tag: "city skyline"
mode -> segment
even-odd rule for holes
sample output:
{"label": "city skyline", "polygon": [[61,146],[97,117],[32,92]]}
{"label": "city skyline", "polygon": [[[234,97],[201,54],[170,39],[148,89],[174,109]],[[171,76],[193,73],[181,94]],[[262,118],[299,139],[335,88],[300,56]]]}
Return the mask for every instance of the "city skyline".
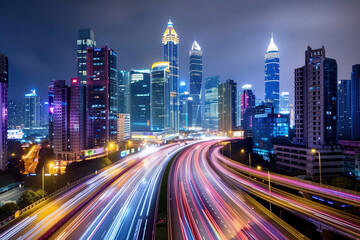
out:
{"label": "city skyline", "polygon": [[[194,40],[198,41],[204,50],[204,77],[215,74],[220,76],[222,81],[228,78],[234,79],[240,86],[246,83],[258,85],[263,81],[263,55],[266,50],[270,34],[274,31],[274,37],[281,52],[282,63],[280,76],[281,82],[280,91],[290,91],[290,102],[293,103],[293,69],[302,64],[303,52],[308,45],[315,47],[325,46],[330,57],[338,60],[339,68],[339,79],[349,79],[351,71],[351,66],[357,63],[355,53],[360,51],[359,46],[355,42],[360,34],[352,29],[357,29],[360,21],[354,6],[360,4],[354,1],[346,1],[352,5],[337,1],[328,1],[325,6],[319,2],[313,4],[313,8],[307,9],[295,3],[277,4],[271,5],[277,14],[272,14],[266,10],[271,6],[266,2],[254,12],[255,4],[247,3],[240,9],[237,3],[226,4],[219,14],[228,11],[227,17],[215,23],[209,16],[184,16],[180,14],[187,8],[192,9],[188,3],[168,3],[175,6],[168,14],[159,14],[155,17],[146,15],[139,18],[138,12],[132,11],[118,21],[107,19],[89,18],[89,14],[74,20],[72,16],[65,20],[59,16],[58,11],[65,8],[71,12],[76,11],[81,6],[77,3],[62,3],[55,10],[45,2],[43,9],[47,9],[44,14],[19,14],[24,11],[22,5],[16,7],[10,3],[4,3],[1,8],[4,13],[0,18],[4,25],[4,37],[0,39],[0,46],[7,46],[0,50],[9,57],[13,81],[29,89],[36,88],[42,97],[46,96],[47,82],[53,79],[69,79],[76,76],[76,57],[74,53],[77,30],[81,28],[93,28],[98,45],[110,44],[119,54],[119,69],[126,70],[148,68],[161,57],[159,40],[169,18],[174,22],[181,41],[180,52],[180,80],[189,81],[187,66],[187,52]],[[9,99],[19,100],[16,89],[16,84],[10,84],[9,89]],[[18,14],[13,14],[28,22],[20,26],[12,18],[11,13],[16,10]],[[264,89],[259,87],[254,90],[257,96],[264,98]],[[205,14],[216,8],[220,3],[209,5]],[[36,13],[37,4],[28,6],[29,12]],[[21,37],[29,31],[33,34],[30,39]],[[245,19],[256,19],[257,29],[253,28],[255,24]],[[224,60],[224,64],[218,64],[214,56]],[[124,4],[124,9],[132,9],[133,4]],[[50,18],[49,23],[40,25],[44,18]],[[332,31],[337,26],[353,26],[353,28],[345,27]],[[57,46],[56,51],[47,47],[54,44]],[[107,30],[117,23],[116,30]],[[196,2],[194,7],[201,7],[201,2]],[[153,8],[148,4],[144,4],[144,8]],[[281,19],[290,18],[285,24]],[[271,16],[273,20],[271,24],[267,22]],[[320,5],[322,9],[321,14],[317,10]],[[144,33],[147,41],[141,40]],[[306,19],[311,15],[311,23]],[[40,51],[45,47],[48,51]],[[91,1],[88,5],[95,6]],[[212,27],[204,29],[205,25]],[[32,61],[27,60],[31,55]],[[106,11],[113,11],[106,7]],[[284,7],[288,11],[281,11]]]}

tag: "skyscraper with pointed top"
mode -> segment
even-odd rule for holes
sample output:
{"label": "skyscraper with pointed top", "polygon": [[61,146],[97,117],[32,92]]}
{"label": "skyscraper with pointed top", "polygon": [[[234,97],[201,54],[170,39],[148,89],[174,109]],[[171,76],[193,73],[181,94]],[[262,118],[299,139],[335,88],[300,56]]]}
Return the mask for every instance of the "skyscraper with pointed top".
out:
{"label": "skyscraper with pointed top", "polygon": [[163,61],[166,61],[170,63],[169,67],[170,73],[170,129],[174,130],[175,134],[179,132],[179,72],[179,38],[173,26],[171,19],[170,19],[167,27],[164,33],[162,38],[163,52]]}
{"label": "skyscraper with pointed top", "polygon": [[280,76],[279,71],[280,67],[279,62],[280,58],[280,54],[277,47],[274,42],[273,34],[272,32],[270,43],[267,49],[267,51],[265,55],[265,103],[274,106],[274,109],[275,113],[279,113],[279,102],[280,82]]}
{"label": "skyscraper with pointed top", "polygon": [[193,99],[191,113],[189,121],[190,121],[189,127],[194,130],[201,128],[201,99],[202,77],[202,52],[200,47],[198,43],[194,40],[191,50],[189,54],[190,60],[190,96]]}

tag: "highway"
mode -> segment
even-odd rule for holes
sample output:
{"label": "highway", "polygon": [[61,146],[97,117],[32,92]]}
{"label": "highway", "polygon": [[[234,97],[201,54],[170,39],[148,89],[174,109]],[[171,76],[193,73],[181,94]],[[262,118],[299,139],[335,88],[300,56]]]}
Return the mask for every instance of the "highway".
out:
{"label": "highway", "polygon": [[186,149],[177,156],[170,170],[168,182],[168,219],[169,239],[260,239],[307,239],[304,236],[283,222],[274,215],[273,218],[267,218],[255,211],[253,206],[248,203],[243,195],[229,187],[212,168],[208,161],[207,154],[211,146],[218,141],[208,141],[191,146]]}
{"label": "highway", "polygon": [[176,152],[183,147],[176,145],[158,150],[156,150],[145,158],[137,165],[127,172],[94,199],[56,232],[50,239],[153,239],[155,235],[157,207],[157,200],[163,173],[169,161]]}
{"label": "highway", "polygon": [[[350,204],[354,206],[360,207],[360,193],[344,189],[334,187],[323,184],[321,185],[317,183],[288,176],[274,173],[272,173],[272,182],[277,184],[301,191],[309,193],[315,195],[320,196],[337,201],[344,203]],[[222,159],[220,160],[224,163],[240,172],[247,174],[251,173],[252,176],[260,179],[267,180],[267,172],[257,170],[248,166],[224,157],[218,152],[218,157]]]}
{"label": "highway", "polygon": [[[356,239],[360,238],[360,218],[340,210],[335,209],[295,195],[273,187],[271,189],[270,199],[268,185],[258,181],[253,178],[246,176],[239,172],[235,162],[231,161],[229,165],[230,160],[222,155],[220,151],[221,147],[214,147],[210,153],[209,158],[212,165],[219,172],[222,177],[231,181],[242,189],[267,201],[271,200],[271,203],[276,205],[304,218],[324,229],[331,230],[349,238]],[[271,182],[273,178],[271,174]]]}
{"label": "highway", "polygon": [[[12,222],[0,229],[0,239],[34,239],[45,238],[69,219],[69,224],[66,224],[52,236],[62,239],[75,237],[75,239],[86,238],[98,239],[102,235],[112,239],[126,239],[138,235],[147,239],[152,234],[157,201],[158,185],[161,179],[163,169],[173,153],[180,149],[178,145],[173,146],[165,146],[158,149],[149,149],[127,157],[105,169],[93,177],[53,199],[48,200],[37,210]],[[79,218],[84,221],[77,222]],[[76,221],[76,227],[72,228]]]}
{"label": "highway", "polygon": [[19,189],[18,187],[7,191],[1,194],[0,195],[0,205],[2,205],[8,202],[12,201],[17,202],[21,195],[28,189],[24,188]]}

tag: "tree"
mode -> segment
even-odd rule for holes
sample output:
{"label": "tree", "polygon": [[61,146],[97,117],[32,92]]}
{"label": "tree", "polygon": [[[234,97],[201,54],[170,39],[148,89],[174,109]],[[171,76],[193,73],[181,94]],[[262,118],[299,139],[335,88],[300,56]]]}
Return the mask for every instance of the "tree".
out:
{"label": "tree", "polygon": [[40,190],[35,191],[30,189],[23,193],[18,202],[18,205],[22,208],[24,208],[41,199],[42,197],[42,190],[38,189]]}
{"label": "tree", "polygon": [[1,221],[9,217],[14,214],[18,209],[19,211],[19,207],[16,203],[12,202],[11,203],[7,203],[0,207],[0,221]]}

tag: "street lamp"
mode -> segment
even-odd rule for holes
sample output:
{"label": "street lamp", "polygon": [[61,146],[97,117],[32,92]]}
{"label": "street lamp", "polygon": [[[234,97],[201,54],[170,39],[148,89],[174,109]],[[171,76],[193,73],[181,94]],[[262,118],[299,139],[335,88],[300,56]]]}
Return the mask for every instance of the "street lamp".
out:
{"label": "street lamp", "polygon": [[[45,164],[42,169],[42,198],[44,198],[44,186],[45,182],[44,184],[45,172]],[[54,165],[51,163],[49,165],[49,171],[50,173],[50,168]]]}
{"label": "street lamp", "polygon": [[319,163],[319,171],[320,181],[320,185],[322,185],[322,178],[321,163],[321,158],[320,153],[319,151],[315,149],[311,149],[311,152],[314,154],[316,154],[316,152],[318,153]]}
{"label": "street lamp", "polygon": [[[268,174],[268,181],[269,197],[269,207],[271,212],[272,212],[271,197],[271,181],[270,174],[270,170],[266,168],[263,168],[264,170],[267,170]],[[260,172],[262,169],[262,168],[261,166],[257,166],[257,168]]]}
{"label": "street lamp", "polygon": [[[245,150],[246,149],[241,149],[241,153],[243,153],[248,152],[248,156],[249,166],[251,169],[251,156],[250,152]],[[250,173],[250,178],[251,176],[251,171]]]}

